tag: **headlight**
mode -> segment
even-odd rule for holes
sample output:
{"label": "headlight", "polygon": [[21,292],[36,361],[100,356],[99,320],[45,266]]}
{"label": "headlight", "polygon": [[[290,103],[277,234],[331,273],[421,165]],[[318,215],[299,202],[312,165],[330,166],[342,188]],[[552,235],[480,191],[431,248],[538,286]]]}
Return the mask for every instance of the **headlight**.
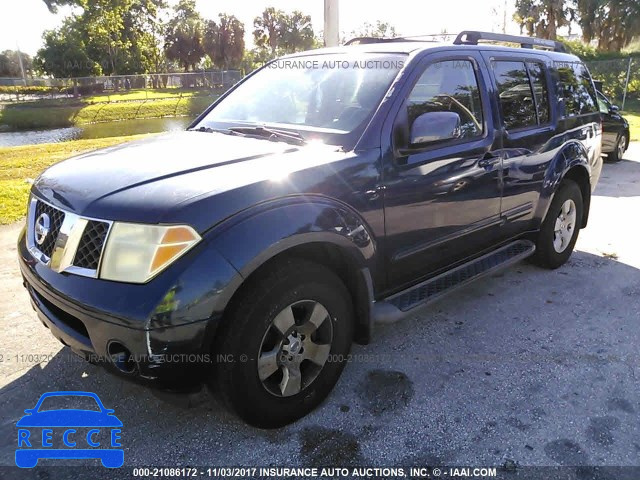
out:
{"label": "headlight", "polygon": [[100,278],[110,280],[135,283],[144,283],[167,267],[201,240],[200,236],[189,226],[164,226],[136,224],[115,222],[112,226],[108,237],[100,270]]}

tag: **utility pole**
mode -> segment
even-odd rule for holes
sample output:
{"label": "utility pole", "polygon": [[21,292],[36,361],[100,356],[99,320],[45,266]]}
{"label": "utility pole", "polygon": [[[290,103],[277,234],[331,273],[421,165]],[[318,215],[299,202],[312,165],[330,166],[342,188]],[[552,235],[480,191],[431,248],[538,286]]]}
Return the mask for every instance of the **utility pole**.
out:
{"label": "utility pole", "polygon": [[506,34],[507,15],[507,0],[504,1],[503,21],[502,33],[505,34]]}
{"label": "utility pole", "polygon": [[324,43],[326,47],[331,47],[339,45],[339,0],[324,0]]}
{"label": "utility pole", "polygon": [[622,109],[624,112],[626,100],[629,82],[630,78],[632,62],[634,58],[630,56],[629,59],[627,72],[624,91],[622,103]]}
{"label": "utility pole", "polygon": [[18,58],[24,84],[25,87],[26,85],[26,76],[23,63],[21,52],[18,45],[16,44]]}

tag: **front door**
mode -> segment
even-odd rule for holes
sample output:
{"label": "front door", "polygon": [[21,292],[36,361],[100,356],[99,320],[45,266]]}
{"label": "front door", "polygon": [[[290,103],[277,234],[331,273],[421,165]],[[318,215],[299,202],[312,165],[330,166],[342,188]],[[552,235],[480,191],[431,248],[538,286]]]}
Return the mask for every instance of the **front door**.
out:
{"label": "front door", "polygon": [[618,136],[622,132],[623,126],[623,121],[618,112],[612,109],[612,105],[606,97],[598,91],[597,94],[597,100],[603,123],[602,142],[602,150],[606,153],[614,151],[617,145]]}
{"label": "front door", "polygon": [[[452,54],[443,52],[424,61],[409,92],[404,96],[404,102],[396,119],[408,123],[410,133],[420,127],[422,134],[418,144],[409,144],[407,149],[394,149],[393,158],[387,160],[384,171],[385,229],[386,233],[385,248],[389,284],[398,289],[491,245],[500,234],[501,164],[499,136],[495,131],[486,85],[488,78],[481,70],[479,60],[472,52]],[[448,139],[443,133],[437,119],[457,119],[457,126]],[[433,125],[434,132],[424,131],[425,126]],[[441,114],[423,116],[431,112],[448,112]]]}

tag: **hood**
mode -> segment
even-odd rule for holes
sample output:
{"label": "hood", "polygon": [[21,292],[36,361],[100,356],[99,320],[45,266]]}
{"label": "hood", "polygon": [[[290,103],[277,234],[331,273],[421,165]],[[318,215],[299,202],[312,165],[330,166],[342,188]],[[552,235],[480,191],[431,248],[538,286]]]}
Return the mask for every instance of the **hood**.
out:
{"label": "hood", "polygon": [[173,211],[191,203],[192,199],[224,193],[248,185],[286,176],[292,172],[344,158],[344,153],[338,152],[335,146],[317,145],[295,146],[288,143],[221,134],[190,131],[160,135],[84,154],[59,163],[46,170],[35,182],[33,189],[38,196],[61,208],[91,218],[150,223],[174,222]]}

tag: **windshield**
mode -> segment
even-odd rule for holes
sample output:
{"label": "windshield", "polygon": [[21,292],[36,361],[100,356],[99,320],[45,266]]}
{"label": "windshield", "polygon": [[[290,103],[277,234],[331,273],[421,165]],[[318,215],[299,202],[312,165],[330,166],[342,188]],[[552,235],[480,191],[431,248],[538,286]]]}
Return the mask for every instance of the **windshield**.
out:
{"label": "windshield", "polygon": [[395,77],[404,64],[405,55],[376,54],[352,56],[343,55],[314,55],[276,60],[249,78],[226,97],[199,123],[198,127],[224,128],[233,125],[258,125],[291,129],[299,132],[307,139],[352,132],[369,120]]}

